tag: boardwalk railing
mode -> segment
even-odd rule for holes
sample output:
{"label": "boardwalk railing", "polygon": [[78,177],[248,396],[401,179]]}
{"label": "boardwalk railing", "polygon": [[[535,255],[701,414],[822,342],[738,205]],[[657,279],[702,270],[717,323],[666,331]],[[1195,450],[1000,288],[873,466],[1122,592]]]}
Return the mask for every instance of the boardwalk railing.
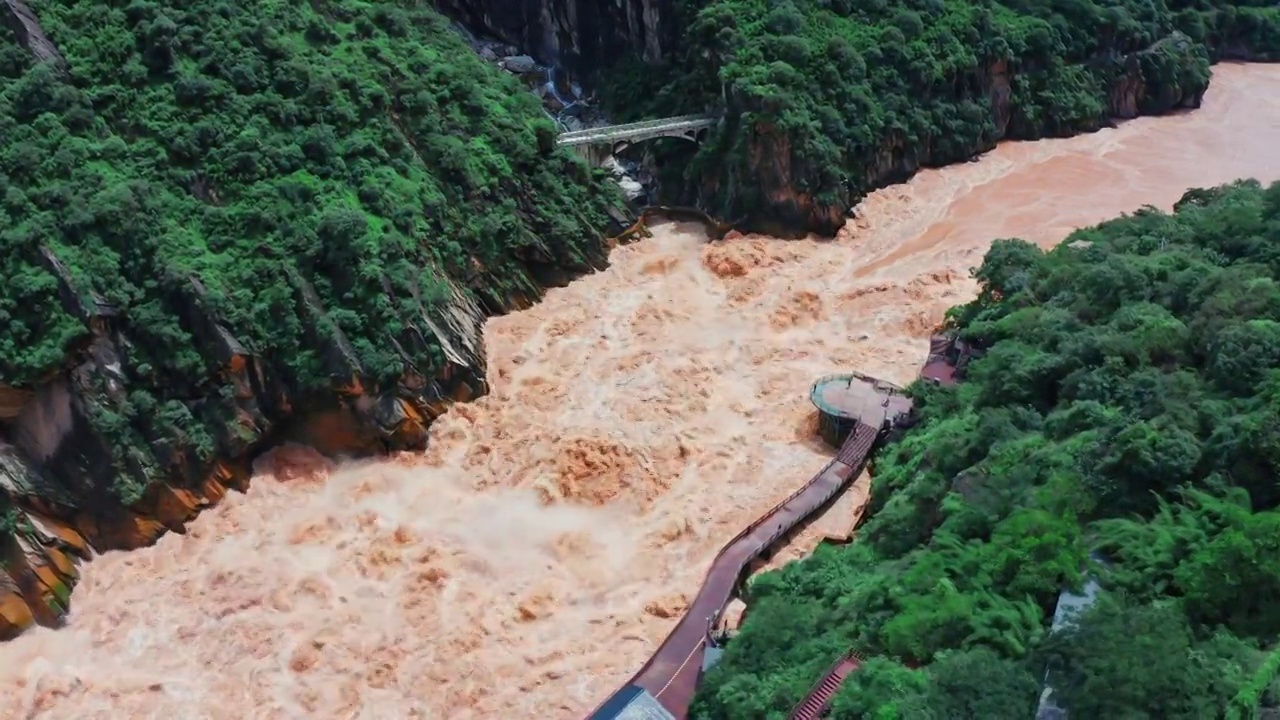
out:
{"label": "boardwalk railing", "polygon": [[[791,713],[788,720],[814,720],[821,717],[847,676],[860,668],[864,660],[857,652],[851,650],[842,656],[825,672]],[[967,360],[965,347],[952,337],[935,336],[930,339],[930,351],[921,375],[944,385],[954,384],[956,367],[951,355],[958,353],[962,362]],[[895,392],[897,388],[884,382],[887,392]]]}
{"label": "boardwalk railing", "polygon": [[[843,445],[841,455],[853,462],[853,466],[841,461],[831,461],[817,474],[739,532],[721,548],[709,567],[701,587],[687,611],[656,651],[624,687],[636,685],[645,689],[677,718],[683,718],[694,690],[706,639],[705,622],[721,611],[732,595],[747,566],[784,535],[826,503],[860,472],[881,432],[881,428],[859,423]],[[764,526],[776,523],[778,527],[766,535],[757,532]]]}
{"label": "boardwalk railing", "polygon": [[[843,463],[851,467],[862,464],[870,452],[880,432],[880,428],[871,428],[860,423],[845,441],[838,454],[838,459],[827,464],[820,472],[765,514],[756,519],[725,545],[717,555],[716,560],[735,544],[782,512],[786,506],[807,492],[813,486],[823,479],[829,470],[838,463]],[[770,546],[815,510],[823,505],[844,487],[840,486],[830,489],[819,502],[812,503],[812,510],[797,519],[796,523],[776,530],[765,543],[762,550]],[[854,479],[851,472],[846,480]]]}
{"label": "boardwalk railing", "polygon": [[572,131],[560,134],[557,141],[561,145],[571,146],[599,144],[627,140],[638,140],[671,135],[677,135],[713,126],[718,121],[718,117],[713,115],[700,114],[682,116]]}
{"label": "boardwalk railing", "polygon": [[[707,629],[728,601],[750,562],[760,556],[783,535],[805,520],[854,479],[865,467],[872,449],[885,428],[858,422],[843,444],[834,460],[786,498],[738,532],[717,554],[707,571],[701,587],[685,613],[659,647],[625,685],[602,703],[597,710],[607,705],[617,695],[641,687],[677,718],[683,719],[695,689],[701,665],[700,658],[707,641]],[[851,651],[844,655],[824,674],[792,713],[791,720],[813,720],[820,717],[845,678],[860,667],[862,659]],[[874,386],[887,398],[902,391],[892,384],[875,382]],[[772,533],[755,535],[762,526],[774,523],[778,525]]]}

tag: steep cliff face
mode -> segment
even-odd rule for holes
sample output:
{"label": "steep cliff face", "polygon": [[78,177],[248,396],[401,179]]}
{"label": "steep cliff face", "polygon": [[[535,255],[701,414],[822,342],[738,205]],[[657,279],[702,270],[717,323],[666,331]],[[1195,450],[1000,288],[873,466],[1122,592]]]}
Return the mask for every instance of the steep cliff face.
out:
{"label": "steep cliff face", "polygon": [[[66,609],[78,561],[95,551],[136,548],[184,525],[231,489],[244,490],[253,455],[283,438],[297,438],[332,453],[355,455],[424,446],[429,423],[449,405],[486,393],[482,324],[486,316],[528,305],[543,289],[607,263],[603,232],[621,199],[555,142],[535,99],[469,53],[438,15],[409,4],[327,3],[327,18],[295,5],[227,14],[220,3],[109,9],[85,0],[55,18],[42,18],[18,0],[6,0],[0,31],[0,338],[0,639],[34,623],[55,624]],[[139,49],[119,71],[120,36]],[[324,30],[335,17],[351,21],[344,30]],[[95,23],[65,23],[87,12]]]}
{"label": "steep cliff face", "polygon": [[967,160],[1004,139],[1035,139],[1097,130],[1115,119],[1197,106],[1209,82],[1210,57],[1265,59],[1277,57],[1280,8],[1253,0],[1215,0],[1209,5],[1182,0],[1154,6],[1141,0],[1116,0],[1113,8],[1088,3],[1063,16],[1053,3],[973,2],[924,3],[903,1],[802,3],[789,0],[692,0],[679,6],[688,22],[663,67],[618,67],[608,99],[615,116],[627,120],[698,111],[713,105],[725,109],[725,118],[692,158],[679,150],[654,149],[663,162],[660,200],[674,204],[695,202],[710,213],[771,234],[835,233],[866,192],[910,176],[920,168]]}
{"label": "steep cliff face", "polygon": [[[466,401],[487,392],[481,330],[485,315],[471,295],[453,283],[450,301],[404,320],[445,353],[446,363],[432,378],[408,373],[387,386],[370,389],[350,342],[339,330],[319,347],[337,382],[331,393],[302,393],[269,361],[250,353],[218,319],[193,303],[187,308],[203,354],[221,358],[221,367],[209,379],[208,393],[193,401],[193,409],[219,431],[213,461],[204,461],[184,451],[182,436],[156,438],[152,458],[138,458],[138,448],[117,445],[96,420],[116,411],[137,379],[126,371],[135,342],[130,336],[128,322],[98,297],[90,309],[76,302],[78,295],[68,278],[60,277],[69,311],[80,315],[86,327],[85,345],[69,359],[72,366],[28,391],[5,387],[0,396],[11,399],[0,425],[0,485],[13,512],[16,529],[3,552],[7,577],[0,576],[0,639],[34,622],[54,623],[65,609],[76,576],[74,559],[88,558],[88,550],[131,549],[150,544],[166,531],[180,532],[199,511],[216,503],[230,489],[245,491],[252,454],[280,437],[298,438],[332,453],[357,455],[425,446],[427,425],[454,401]],[[140,498],[126,503],[114,489],[123,479],[146,479]],[[314,308],[318,338],[324,310],[305,283],[297,289],[300,301]],[[197,296],[198,281],[192,281],[192,294]]]}
{"label": "steep cliff face", "polygon": [[587,77],[625,55],[638,56],[651,63],[660,62],[667,57],[677,36],[675,0],[437,0],[436,4],[442,11],[471,28],[483,30],[536,56],[545,62],[554,62],[578,77]]}
{"label": "steep cliff face", "polygon": [[923,167],[946,164],[985,152],[1003,139],[1034,139],[1095,131],[1112,120],[1199,106],[1208,85],[1208,75],[1197,68],[1206,62],[1203,49],[1178,32],[1141,51],[1089,60],[1106,67],[1094,96],[1096,105],[1081,112],[1061,112],[1036,97],[1044,84],[1041,70],[1001,59],[961,73],[946,84],[950,93],[931,102],[960,109],[954,116],[968,126],[963,129],[943,125],[917,132],[889,128],[872,146],[845,158],[851,164],[842,183],[814,183],[827,172],[814,164],[840,164],[840,151],[834,147],[830,156],[796,150],[797,130],[779,128],[767,106],[760,107],[756,98],[736,97],[741,104],[729,113],[730,118],[752,118],[750,127],[730,121],[720,152],[742,147],[738,173],[699,173],[697,189],[702,205],[718,209],[724,216],[745,218],[744,226],[775,234],[796,236],[811,232],[834,236],[867,190],[906,180]]}

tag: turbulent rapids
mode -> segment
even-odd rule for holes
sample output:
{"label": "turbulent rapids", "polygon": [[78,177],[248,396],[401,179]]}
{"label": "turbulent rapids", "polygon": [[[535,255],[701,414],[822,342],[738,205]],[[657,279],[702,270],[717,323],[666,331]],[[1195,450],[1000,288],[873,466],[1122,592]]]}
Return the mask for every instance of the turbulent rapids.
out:
{"label": "turbulent rapids", "polygon": [[[492,395],[454,408],[433,426],[427,453],[338,466],[305,448],[285,447],[264,458],[250,490],[201,515],[186,535],[170,534],[146,550],[104,555],[87,566],[66,628],[35,630],[0,648],[3,718],[409,718],[580,717],[640,667],[690,600],[714,554],[739,529],[792,491],[832,455],[817,436],[808,390],[815,377],[854,370],[905,385],[920,368],[928,336],[947,308],[973,296],[969,275],[992,238],[1018,236],[1049,245],[1076,228],[1149,204],[1167,208],[1190,186],[1211,186],[1245,176],[1280,179],[1280,67],[1219,66],[1202,110],[1172,117],[1136,120],[1090,136],[1002,146],[978,162],[929,172],[873,195],[835,241],[735,237],[710,244],[700,223],[655,224],[652,237],[613,251],[611,268],[556,291],[530,310],[489,321],[486,331]],[[820,522],[799,534],[774,562],[803,555],[822,533]],[[857,512],[868,490],[865,476],[831,512]]]}

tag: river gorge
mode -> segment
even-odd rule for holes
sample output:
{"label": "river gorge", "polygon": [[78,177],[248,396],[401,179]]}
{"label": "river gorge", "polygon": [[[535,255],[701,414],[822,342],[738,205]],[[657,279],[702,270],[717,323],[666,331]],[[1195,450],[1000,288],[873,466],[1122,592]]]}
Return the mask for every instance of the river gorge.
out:
{"label": "river gorge", "polygon": [[[1221,64],[1201,108],[1062,140],[1004,144],[974,162],[930,171],[870,195],[836,239],[786,241],[752,235],[709,244],[699,225],[657,225],[651,238],[613,250],[610,268],[551,291],[539,305],[486,323],[490,395],[453,408],[433,424],[426,453],[337,465],[304,447],[286,446],[261,459],[252,485],[149,548],[105,554],[86,564],[64,629],[36,628],[0,647],[0,688],[8,698],[0,718],[408,718],[581,717],[637,668],[673,625],[718,548],[742,526],[789,493],[831,454],[817,439],[806,390],[818,375],[851,369],[904,384],[913,377],[944,311],[976,293],[970,273],[993,238],[1020,237],[1049,247],[1073,230],[1149,204],[1167,209],[1187,190],[1249,177],[1280,180],[1280,66]],[[792,539],[779,558],[799,558],[818,542],[817,524]],[[849,491],[864,500],[870,486],[865,476]]]}

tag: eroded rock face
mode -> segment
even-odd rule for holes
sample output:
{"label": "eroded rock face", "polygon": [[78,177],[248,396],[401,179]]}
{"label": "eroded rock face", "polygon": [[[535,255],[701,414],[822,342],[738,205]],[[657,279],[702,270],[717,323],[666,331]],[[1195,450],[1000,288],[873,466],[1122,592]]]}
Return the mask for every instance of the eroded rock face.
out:
{"label": "eroded rock face", "polygon": [[1123,71],[1111,86],[1108,101],[1109,112],[1115,118],[1131,118],[1139,115],[1161,113],[1180,108],[1199,108],[1207,88],[1190,78],[1180,78],[1178,82],[1154,82],[1168,58],[1181,58],[1194,53],[1193,42],[1184,34],[1176,32],[1145,50],[1126,56],[1123,62]]}
{"label": "eroded rock face", "polygon": [[[745,228],[780,236],[800,236],[810,232],[831,237],[844,225],[860,195],[853,188],[876,188],[908,179],[921,168],[962,158],[938,157],[931,137],[909,142],[903,137],[887,137],[871,158],[863,177],[849,179],[850,193],[838,201],[822,201],[802,189],[801,179],[812,175],[807,168],[796,167],[789,138],[770,127],[758,125],[752,128],[728,129],[747,140],[751,162],[750,178],[736,178],[730,173],[702,177],[698,190],[703,206],[728,207],[727,213]],[[1204,80],[1185,76],[1172,83],[1164,74],[1192,63],[1179,62],[1195,52],[1194,42],[1178,31],[1142,51],[1108,60],[1117,66],[1107,98],[1108,112],[1116,119],[1199,106],[1206,88]],[[974,100],[989,108],[993,132],[977,140],[969,150],[972,156],[991,149],[1003,139],[1030,139],[1100,129],[1105,121],[1058,128],[1035,124],[1023,116],[1011,100],[1018,75],[1003,60],[975,72],[976,80],[957,101]],[[728,122],[745,115],[750,108],[736,108],[727,113]],[[757,182],[760,202],[746,200]]]}
{"label": "eroded rock face", "polygon": [[[427,339],[445,354],[444,368],[433,378],[406,375],[388,387],[371,388],[341,332],[329,327],[328,341],[320,341],[333,378],[343,378],[329,394],[301,397],[277,369],[249,353],[216,319],[192,304],[187,320],[209,353],[224,358],[220,373],[210,380],[208,395],[195,405],[205,419],[224,418],[215,459],[204,463],[184,452],[180,438],[156,438],[151,448],[158,464],[144,461],[106,437],[94,414],[110,412],[131,380],[121,371],[131,345],[127,328],[107,306],[86,307],[76,291],[63,294],[66,305],[85,320],[92,337],[70,367],[37,388],[0,394],[0,489],[18,509],[18,531],[3,550],[5,573],[0,573],[0,639],[34,623],[53,624],[62,616],[76,578],[75,561],[96,550],[130,549],[150,544],[166,531],[181,531],[198,512],[218,502],[229,489],[245,490],[253,454],[277,439],[297,436],[328,452],[354,455],[424,447],[429,423],[454,401],[467,401],[487,391],[481,332],[485,314],[470,295],[454,285],[451,303],[414,319]],[[123,503],[116,483],[142,479],[146,488],[135,502]],[[323,322],[323,308],[304,281],[298,291],[315,308],[315,323]],[[197,297],[199,282],[192,280],[191,293]]]}
{"label": "eroded rock face", "polygon": [[585,77],[625,55],[634,54],[649,62],[660,62],[673,46],[676,28],[674,0],[458,0],[439,0],[436,4],[442,11],[471,28],[481,29],[536,56],[542,61],[555,63],[576,76]]}
{"label": "eroded rock face", "polygon": [[[80,288],[51,252],[46,264],[59,280],[63,309],[80,319],[87,332],[64,366],[36,388],[0,387],[0,511],[7,509],[14,533],[0,532],[0,639],[7,639],[33,624],[56,625],[67,610],[78,562],[96,552],[144,547],[169,531],[181,532],[200,511],[217,503],[230,490],[246,490],[253,456],[282,440],[298,440],[330,454],[355,456],[425,447],[429,424],[454,402],[466,402],[487,393],[482,327],[488,314],[526,307],[536,301],[539,290],[488,292],[482,308],[478,292],[437,273],[450,295],[444,303],[417,304],[416,312],[403,319],[406,341],[397,346],[409,370],[390,383],[372,381],[345,335],[329,318],[318,294],[306,278],[292,276],[297,299],[311,328],[311,339],[333,384],[328,391],[301,391],[281,358],[260,358],[245,348],[204,300],[204,289],[197,278],[187,278],[173,286],[184,327],[189,328],[202,356],[217,358],[220,367],[207,381],[202,397],[183,400],[195,419],[215,430],[213,451],[198,458],[180,428],[166,425],[158,436],[154,427],[110,421],[140,379],[131,374],[129,321],[92,291]],[[606,242],[602,241],[588,264],[564,264],[533,252],[523,261],[529,274],[548,287],[605,264]],[[130,502],[120,485],[130,483],[142,490]]]}
{"label": "eroded rock face", "polygon": [[[67,610],[79,563],[95,552],[138,548],[152,543],[167,531],[181,532],[199,512],[217,503],[230,490],[246,491],[254,455],[282,440],[298,440],[332,455],[365,455],[426,447],[428,425],[454,402],[466,402],[487,393],[482,326],[488,314],[467,291],[448,280],[452,301],[405,320],[445,356],[441,370],[430,378],[409,372],[383,388],[372,385],[341,332],[333,326],[315,337],[335,383],[330,393],[299,394],[277,366],[248,352],[215,317],[193,303],[186,321],[203,344],[201,351],[223,357],[222,368],[210,381],[207,395],[195,403],[206,419],[224,419],[213,460],[203,463],[184,451],[180,436],[153,438],[154,462],[140,462],[133,450],[113,443],[94,414],[110,411],[132,381],[122,369],[131,347],[127,322],[108,307],[81,301],[93,293],[66,292],[63,301],[83,318],[92,335],[68,367],[37,388],[0,393],[0,457],[0,510],[7,503],[15,507],[17,532],[0,536],[0,639],[8,639],[34,624],[57,625]],[[316,311],[311,320],[320,326],[327,321],[317,296],[305,281],[299,282],[298,293]],[[142,479],[146,484],[138,500],[123,503],[116,483]],[[566,281],[585,268],[562,268],[557,274],[531,257],[529,270]],[[537,300],[536,296],[506,296],[502,309],[524,308]],[[198,298],[199,281],[191,280],[190,293]]]}
{"label": "eroded rock face", "polygon": [[49,40],[31,9],[21,0],[4,0],[5,9],[0,12],[0,22],[5,22],[12,27],[19,42],[40,60],[54,63],[57,67],[65,69],[67,63],[54,44]]}
{"label": "eroded rock face", "polygon": [[[40,312],[63,313],[77,326],[60,365],[18,387],[14,379],[0,377],[0,640],[36,623],[55,625],[66,611],[78,561],[97,551],[131,549],[151,543],[167,531],[182,532],[191,519],[233,490],[245,490],[254,455],[282,441],[296,438],[330,454],[361,455],[424,447],[429,424],[453,402],[470,400],[487,392],[482,326],[486,316],[528,306],[547,288],[607,264],[608,241],[589,232],[570,238],[546,237],[532,245],[514,243],[486,256],[492,269],[473,256],[470,268],[442,270],[430,256],[406,255],[417,283],[393,283],[386,273],[360,276],[394,301],[394,317],[367,337],[350,338],[334,318],[339,311],[354,312],[341,294],[323,286],[335,270],[285,262],[273,291],[288,298],[288,320],[299,342],[288,350],[274,350],[262,339],[236,335],[264,329],[230,312],[193,272],[156,259],[147,296],[173,331],[167,336],[148,335],[137,306],[115,307],[96,290],[65,245],[32,243],[33,260],[58,295]],[[0,22],[13,27],[19,44],[41,60],[63,63],[32,12],[19,0],[0,5]],[[219,203],[213,187],[198,180],[190,191],[207,202]],[[159,366],[180,353],[186,356],[181,371]],[[377,344],[383,370],[373,368],[369,346]],[[632,220],[622,209],[609,207],[623,227]],[[586,175],[565,178],[565,182],[588,183]]]}

